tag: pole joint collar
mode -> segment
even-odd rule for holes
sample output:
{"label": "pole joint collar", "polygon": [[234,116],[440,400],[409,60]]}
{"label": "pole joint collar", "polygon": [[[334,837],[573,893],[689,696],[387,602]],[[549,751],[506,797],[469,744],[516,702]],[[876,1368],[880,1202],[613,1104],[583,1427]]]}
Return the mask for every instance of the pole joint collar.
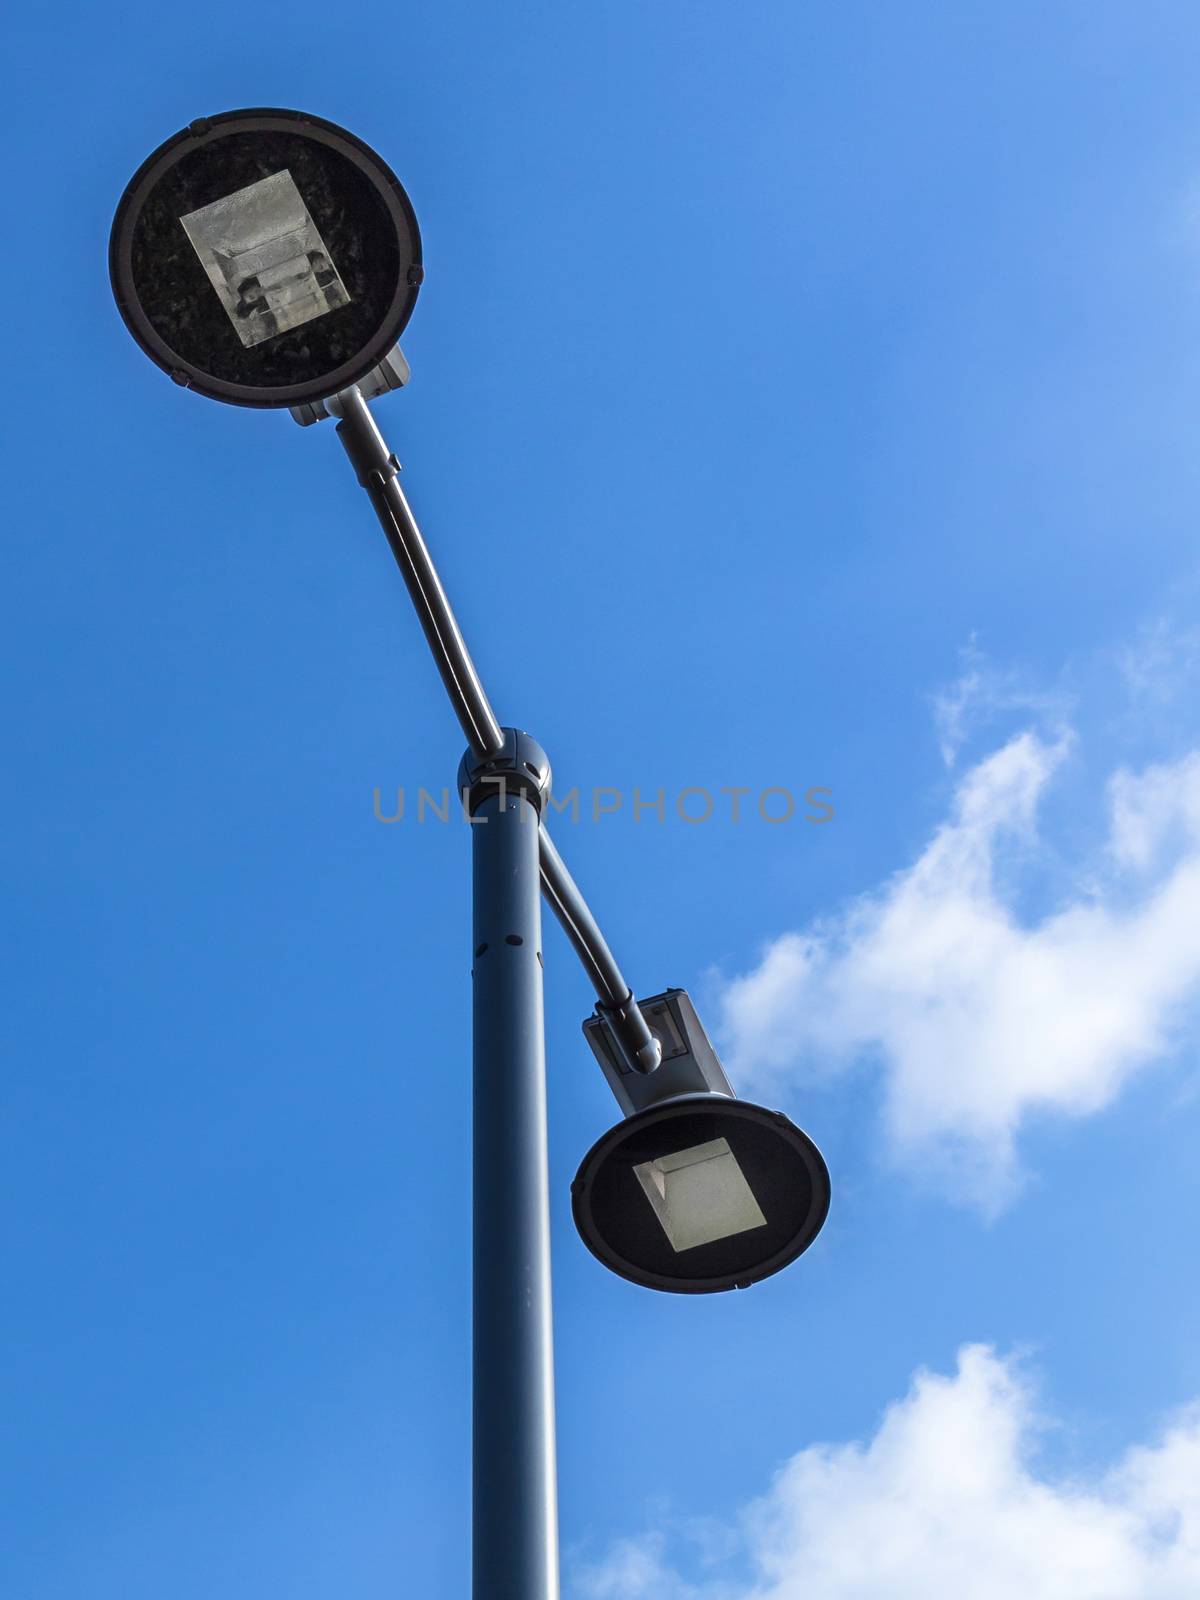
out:
{"label": "pole joint collar", "polygon": [[551,784],[551,770],[549,760],[542,746],[526,732],[511,728],[502,728],[503,743],[499,751],[484,756],[468,749],[459,767],[458,786],[469,815],[473,815],[485,798],[520,793],[532,803],[539,818],[543,815]]}

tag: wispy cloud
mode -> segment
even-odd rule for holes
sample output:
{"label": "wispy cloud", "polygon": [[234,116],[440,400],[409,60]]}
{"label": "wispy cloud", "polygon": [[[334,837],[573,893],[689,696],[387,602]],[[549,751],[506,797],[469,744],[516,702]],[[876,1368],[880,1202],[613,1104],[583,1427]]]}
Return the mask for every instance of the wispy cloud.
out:
{"label": "wispy cloud", "polygon": [[1178,1600],[1200,1594],[1200,1406],[1182,1411],[1152,1443],[1129,1450],[1111,1469],[1084,1481],[1037,1471],[1036,1446],[1045,1423],[1019,1367],[982,1345],[964,1346],[952,1377],[919,1371],[906,1397],[892,1405],[869,1440],[804,1448],[783,1466],[768,1491],[729,1521],[733,1560],[717,1562],[690,1549],[686,1529],[667,1528],[616,1544],[605,1559],[578,1570],[571,1592],[576,1600],[887,1600],[929,1600],[932,1595],[971,1600]]}
{"label": "wispy cloud", "polygon": [[931,697],[941,756],[947,767],[952,767],[972,732],[993,723],[1006,713],[1018,712],[1051,730],[1064,728],[1070,709],[1070,697],[1063,691],[1037,688],[1015,669],[998,666],[985,655],[973,634],[961,653],[962,669],[957,679]]}
{"label": "wispy cloud", "polygon": [[981,761],[961,778],[949,816],[909,867],[829,920],[775,939],[754,969],[726,983],[721,999],[726,1054],[738,1085],[762,1095],[872,1059],[882,1074],[884,1123],[893,1157],[941,1183],[955,1196],[994,1211],[1012,1195],[1018,1174],[1014,1143],[1022,1121],[1037,1110],[1082,1117],[1111,1102],[1131,1073],[1170,1048],[1184,1007],[1200,990],[1200,751],[1174,763],[1113,774],[1108,785],[1110,833],[1096,860],[1081,864],[1075,896],[1037,920],[1022,920],[1004,868],[1036,849],[1038,807],[1072,743],[1065,733],[1052,742],[1027,730]]}
{"label": "wispy cloud", "polygon": [[1200,628],[1193,626],[1183,627],[1166,618],[1159,618],[1141,629],[1133,643],[1122,649],[1116,658],[1127,690],[1137,709],[1143,712],[1146,706],[1165,706],[1175,702],[1183,692],[1193,690],[1200,671]]}

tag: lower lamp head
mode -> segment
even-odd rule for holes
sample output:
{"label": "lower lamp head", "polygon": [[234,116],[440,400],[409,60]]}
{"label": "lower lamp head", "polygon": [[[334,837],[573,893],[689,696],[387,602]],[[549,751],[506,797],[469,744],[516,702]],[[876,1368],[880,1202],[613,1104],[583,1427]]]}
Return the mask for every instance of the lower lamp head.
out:
{"label": "lower lamp head", "polygon": [[599,1139],[583,1160],[571,1189],[574,1218],[584,1243],[602,1263],[619,1275],[647,1287],[676,1293],[701,1293],[746,1287],[784,1268],[808,1247],[826,1219],[830,1197],[829,1173],[817,1146],[784,1115],[722,1094],[697,1093],[666,1100],[627,1118]]}

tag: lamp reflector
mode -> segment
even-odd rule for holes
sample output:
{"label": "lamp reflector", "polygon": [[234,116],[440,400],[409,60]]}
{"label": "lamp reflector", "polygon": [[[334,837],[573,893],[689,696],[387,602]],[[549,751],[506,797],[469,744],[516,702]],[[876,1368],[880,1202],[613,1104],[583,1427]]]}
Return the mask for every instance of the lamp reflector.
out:
{"label": "lamp reflector", "polygon": [[179,218],[243,346],[250,347],[349,303],[350,297],[289,170],[285,169],[235,191]]}
{"label": "lamp reflector", "polygon": [[633,1171],[676,1253],[766,1225],[766,1220],[726,1139],[722,1137],[634,1166]]}

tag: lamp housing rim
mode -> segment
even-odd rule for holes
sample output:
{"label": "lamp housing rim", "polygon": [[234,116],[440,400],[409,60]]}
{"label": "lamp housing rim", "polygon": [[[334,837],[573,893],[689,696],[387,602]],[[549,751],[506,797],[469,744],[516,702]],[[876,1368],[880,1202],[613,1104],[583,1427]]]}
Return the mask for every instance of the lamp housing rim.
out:
{"label": "lamp housing rim", "polygon": [[[147,356],[177,383],[217,401],[255,409],[283,409],[324,400],[364,379],[389,354],[410,320],[424,274],[420,233],[413,205],[395,172],[366,142],[340,125],[311,113],[274,106],[234,110],[196,119],[163,142],[145,158],[125,188],[115,212],[109,243],[109,273],[114,299],[128,331]],[[281,386],[242,384],[216,376],[174,351],[155,329],[142,308],[132,273],[133,236],[141,210],[156,184],[186,153],[232,134],[281,131],[301,134],[329,147],[350,162],[371,183],[401,236],[406,229],[411,243],[411,260],[397,283],[389,305],[377,329],[354,358],[321,377]]]}
{"label": "lamp housing rim", "polygon": [[[828,1215],[831,1191],[828,1168],[815,1142],[781,1112],[717,1092],[702,1091],[674,1096],[624,1118],[599,1138],[583,1158],[571,1187],[572,1212],[580,1238],[591,1253],[610,1271],[644,1287],[667,1292],[693,1294],[722,1292],[750,1286],[780,1271],[804,1253],[820,1231]],[[812,1184],[812,1202],[803,1223],[786,1244],[753,1268],[711,1278],[669,1277],[638,1265],[609,1245],[596,1224],[590,1202],[592,1184],[607,1156],[635,1129],[640,1130],[671,1119],[681,1110],[706,1107],[760,1125],[768,1125],[802,1157]]]}

